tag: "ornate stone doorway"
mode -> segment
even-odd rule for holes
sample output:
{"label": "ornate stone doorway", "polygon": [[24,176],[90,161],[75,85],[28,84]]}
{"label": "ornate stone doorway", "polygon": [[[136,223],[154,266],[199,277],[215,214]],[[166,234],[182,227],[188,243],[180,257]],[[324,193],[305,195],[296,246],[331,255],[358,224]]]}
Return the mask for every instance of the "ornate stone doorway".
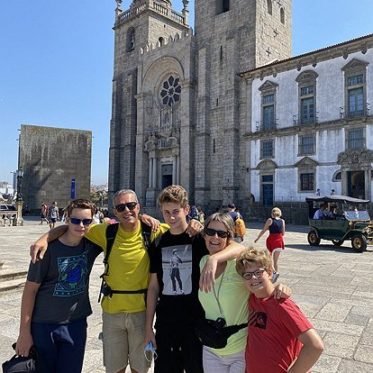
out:
{"label": "ornate stone doorway", "polygon": [[163,164],[161,167],[161,189],[162,189],[170,185],[172,185],[173,181],[173,165],[171,164]]}
{"label": "ornate stone doorway", "polygon": [[347,183],[348,195],[352,197],[363,199],[365,199],[366,198],[365,193],[365,178],[364,171],[348,171],[347,174]]}

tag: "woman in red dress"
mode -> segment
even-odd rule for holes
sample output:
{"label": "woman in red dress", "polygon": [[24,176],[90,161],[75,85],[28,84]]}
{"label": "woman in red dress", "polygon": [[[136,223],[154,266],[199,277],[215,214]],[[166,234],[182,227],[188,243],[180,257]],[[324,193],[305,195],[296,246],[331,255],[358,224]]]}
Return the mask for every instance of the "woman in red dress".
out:
{"label": "woman in red dress", "polygon": [[272,255],[273,263],[273,269],[272,282],[276,282],[279,276],[278,269],[278,262],[281,251],[285,248],[284,242],[285,228],[285,221],[281,217],[282,213],[280,209],[276,207],[274,207],[271,212],[271,218],[268,218],[263,228],[258,235],[254,242],[256,243],[267,230],[270,232],[267,238],[266,243],[267,248]]}

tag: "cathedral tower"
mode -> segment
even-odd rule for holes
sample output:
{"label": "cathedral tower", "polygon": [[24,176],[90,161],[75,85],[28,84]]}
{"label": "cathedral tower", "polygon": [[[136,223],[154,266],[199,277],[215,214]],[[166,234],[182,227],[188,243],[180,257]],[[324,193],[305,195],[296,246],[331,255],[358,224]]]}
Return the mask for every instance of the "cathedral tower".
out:
{"label": "cathedral tower", "polygon": [[[115,191],[126,188],[138,189],[139,179],[138,172],[144,172],[141,156],[139,160],[137,155],[142,154],[139,145],[143,147],[143,141],[139,142],[138,137],[141,125],[139,129],[142,118],[138,118],[138,100],[141,100],[139,89],[139,69],[143,60],[143,51],[162,46],[167,43],[170,37],[184,33],[188,30],[188,11],[187,7],[188,1],[184,1],[184,8],[181,14],[174,11],[170,0],[133,0],[128,10],[122,10],[122,0],[116,0],[117,6],[115,11],[116,15],[114,27],[115,37],[115,43],[112,103],[112,115],[110,128],[109,179],[109,196],[110,200]],[[140,198],[145,198],[144,193],[140,193]]]}
{"label": "cathedral tower", "polygon": [[248,196],[245,192],[249,193],[247,172],[245,166],[245,148],[243,137],[248,130],[248,116],[251,111],[251,104],[245,96],[243,85],[247,84],[237,74],[279,59],[289,58],[291,53],[291,0],[196,0],[196,19],[195,23],[197,50],[197,74],[198,87],[196,100],[197,106],[196,141],[196,165],[200,176],[196,178],[195,189],[196,199],[199,203],[213,207],[235,201],[243,207]]}

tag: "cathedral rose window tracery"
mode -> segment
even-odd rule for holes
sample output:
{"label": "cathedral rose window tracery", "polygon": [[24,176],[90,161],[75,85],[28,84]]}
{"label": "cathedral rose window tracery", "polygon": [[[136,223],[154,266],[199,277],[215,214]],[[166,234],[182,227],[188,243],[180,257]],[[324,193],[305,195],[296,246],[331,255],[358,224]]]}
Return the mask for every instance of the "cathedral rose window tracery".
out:
{"label": "cathedral rose window tracery", "polygon": [[176,103],[180,101],[181,90],[180,79],[171,75],[169,78],[162,83],[160,93],[161,102],[165,105],[172,106]]}

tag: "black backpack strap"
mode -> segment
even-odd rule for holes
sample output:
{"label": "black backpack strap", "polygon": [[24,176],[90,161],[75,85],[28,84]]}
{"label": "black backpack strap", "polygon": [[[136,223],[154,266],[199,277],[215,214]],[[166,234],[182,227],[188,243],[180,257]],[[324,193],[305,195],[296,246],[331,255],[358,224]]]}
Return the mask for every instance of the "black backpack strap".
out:
{"label": "black backpack strap", "polygon": [[151,234],[152,232],[151,227],[141,221],[141,227],[142,235],[144,242],[144,246],[148,252],[151,246]]}
{"label": "black backpack strap", "polygon": [[107,226],[106,233],[106,251],[105,256],[103,262],[105,266],[105,271],[104,275],[108,275],[108,260],[114,243],[117,232],[119,227],[119,223],[114,223],[116,224],[111,224]]}
{"label": "black backpack strap", "polygon": [[108,274],[109,268],[108,262],[109,258],[115,239],[117,232],[119,228],[119,223],[114,223],[116,224],[109,224],[106,229],[105,236],[106,234],[106,249],[105,256],[103,260],[104,266],[104,273],[100,276],[102,280],[98,301],[99,303],[101,300],[101,296],[102,294],[106,295],[106,287],[107,285],[105,281],[105,276],[109,275]]}

